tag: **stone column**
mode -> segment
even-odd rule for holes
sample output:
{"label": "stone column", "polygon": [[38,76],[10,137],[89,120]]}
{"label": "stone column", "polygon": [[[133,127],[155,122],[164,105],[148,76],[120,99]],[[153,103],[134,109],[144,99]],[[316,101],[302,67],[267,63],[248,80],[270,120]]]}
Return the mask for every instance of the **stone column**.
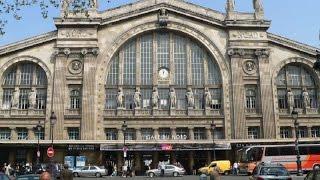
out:
{"label": "stone column", "polygon": [[92,51],[89,52],[87,49],[83,49],[81,52],[84,57],[83,60],[83,77],[82,98],[82,110],[81,131],[80,129],[81,135],[81,139],[84,140],[93,140],[97,138],[97,134],[101,131],[101,127],[97,127],[95,119],[95,114],[94,114],[96,105],[94,107],[95,101],[95,97],[94,99],[96,81],[95,79],[96,65],[96,61],[95,61],[98,50]]}
{"label": "stone column", "polygon": [[192,172],[194,164],[194,151],[189,151],[188,156],[189,161],[187,162],[189,162],[188,167],[191,172]]}
{"label": "stone column", "polygon": [[189,138],[190,140],[194,140],[194,129],[195,128],[191,127],[189,129]]}
{"label": "stone column", "polygon": [[141,163],[142,159],[141,154],[140,152],[134,152],[134,159],[135,159],[134,163],[134,167],[133,167],[136,172],[135,172],[137,176],[137,172],[139,175],[142,168]]}
{"label": "stone column", "polygon": [[154,153],[152,157],[152,165],[151,170],[153,168],[157,168],[157,166],[159,162],[159,152],[158,151],[154,152]]}
{"label": "stone column", "polygon": [[28,140],[35,140],[36,139],[36,135],[35,137],[36,133],[35,135],[36,131],[38,131],[33,129],[35,128],[29,127],[27,128],[28,132]]}
{"label": "stone column", "polygon": [[154,136],[157,141],[159,138],[159,128],[157,126],[154,130]]}
{"label": "stone column", "polygon": [[212,138],[212,131],[211,127],[207,128],[206,129],[207,140],[212,140],[213,136]]}
{"label": "stone column", "polygon": [[211,155],[211,151],[206,151],[207,155],[207,159],[206,163],[209,165],[211,163],[212,159]]}
{"label": "stone column", "polygon": [[269,50],[265,49],[260,49],[262,50],[256,50],[255,54],[256,54],[258,61],[259,65],[260,85],[260,89],[261,95],[260,93],[261,103],[261,110],[263,121],[263,138],[267,139],[271,139],[276,138],[276,130],[275,132],[276,127],[274,114],[273,107],[273,95],[272,88],[269,87],[272,83],[272,79],[270,71],[269,54]]}
{"label": "stone column", "polygon": [[122,151],[118,151],[117,153],[116,151],[117,161],[117,169],[118,171],[122,171],[122,167],[124,162],[123,161],[123,155]]}
{"label": "stone column", "polygon": [[142,137],[141,130],[142,129],[138,128],[136,130],[136,136],[137,134],[136,140],[142,140]]}
{"label": "stone column", "polygon": [[33,149],[27,149],[27,153],[26,162],[29,163],[33,163],[33,153],[35,153],[36,155],[37,150]]}
{"label": "stone column", "polygon": [[69,139],[68,132],[68,127],[64,127],[63,139],[67,139],[65,140]]}
{"label": "stone column", "polygon": [[243,78],[242,59],[245,54],[245,50],[243,49],[229,49],[228,54],[230,57],[231,62],[232,84],[232,96],[233,118],[232,125],[233,123],[233,128],[232,132],[234,132],[234,135],[233,135],[235,139],[241,139],[246,137],[246,123],[245,110],[244,101],[245,99],[244,94],[245,96],[244,89]]}
{"label": "stone column", "polygon": [[171,129],[170,127],[172,139],[176,140],[177,139],[176,130],[176,129],[177,128],[173,127]]}
{"label": "stone column", "polygon": [[10,128],[11,132],[11,136],[10,140],[17,140],[18,139],[17,130],[15,127],[12,127]]}
{"label": "stone column", "polygon": [[117,129],[118,131],[118,140],[120,140],[120,142],[123,142],[124,138],[124,134],[121,128]]}
{"label": "stone column", "polygon": [[307,127],[307,132],[308,130],[307,134],[308,132],[308,138],[312,138],[312,127]]}
{"label": "stone column", "polygon": [[295,139],[296,136],[295,127],[291,127],[291,134],[293,135],[290,137]]}

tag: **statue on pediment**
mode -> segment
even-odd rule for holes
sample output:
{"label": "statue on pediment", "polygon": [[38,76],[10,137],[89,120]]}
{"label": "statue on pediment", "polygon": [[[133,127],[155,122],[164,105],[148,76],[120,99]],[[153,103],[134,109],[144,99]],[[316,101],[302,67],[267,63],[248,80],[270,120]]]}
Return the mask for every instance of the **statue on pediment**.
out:
{"label": "statue on pediment", "polygon": [[156,109],[158,108],[158,104],[159,96],[158,91],[156,87],[153,88],[152,97],[152,106],[155,110]]}
{"label": "statue on pediment", "polygon": [[171,88],[169,95],[170,99],[170,108],[172,108],[172,109],[176,107],[176,102],[177,98],[176,100],[176,94],[174,88]]}
{"label": "statue on pediment", "polygon": [[194,95],[191,88],[188,88],[186,95],[188,107],[192,107],[193,109],[194,105],[194,101],[195,103],[194,99]]}
{"label": "statue on pediment", "polygon": [[117,101],[117,107],[119,108],[123,108],[124,106],[124,95],[123,91],[121,87],[120,86],[118,90]]}
{"label": "statue on pediment", "polygon": [[135,108],[140,108],[141,106],[141,97],[140,88],[136,88],[136,90],[134,94],[134,100]]}

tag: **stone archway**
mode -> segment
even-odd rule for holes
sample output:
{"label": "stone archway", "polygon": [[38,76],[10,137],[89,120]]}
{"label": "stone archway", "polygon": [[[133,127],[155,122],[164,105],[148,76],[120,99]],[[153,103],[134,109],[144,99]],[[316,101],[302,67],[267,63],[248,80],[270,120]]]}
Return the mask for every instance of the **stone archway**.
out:
{"label": "stone archway", "polygon": [[[222,100],[223,98],[224,122],[224,126],[226,130],[225,137],[228,138],[231,133],[231,124],[230,101],[230,93],[229,89],[230,83],[230,74],[231,74],[229,66],[225,58],[223,53],[216,47],[214,42],[203,33],[196,29],[192,27],[182,24],[174,22],[170,22],[166,28],[168,30],[169,30],[185,34],[190,37],[191,37],[199,42],[199,44],[203,45],[216,61],[220,71],[223,87],[222,86],[223,91]],[[97,69],[96,78],[97,82],[96,86],[97,96],[101,98],[97,98],[98,106],[96,116],[98,121],[102,121],[104,105],[104,101],[101,97],[104,97],[105,94],[104,87],[106,81],[106,77],[107,71],[110,65],[110,62],[113,56],[124,43],[142,33],[149,31],[153,31],[159,29],[158,25],[153,22],[151,23],[143,24],[131,29],[119,36],[109,48],[102,50],[97,59]]]}

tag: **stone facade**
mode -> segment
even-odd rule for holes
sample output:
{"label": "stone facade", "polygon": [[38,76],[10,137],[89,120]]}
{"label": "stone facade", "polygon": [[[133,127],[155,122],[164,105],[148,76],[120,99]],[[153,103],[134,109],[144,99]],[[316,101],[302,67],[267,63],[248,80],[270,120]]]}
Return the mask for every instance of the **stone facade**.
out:
{"label": "stone facade", "polygon": [[[46,104],[45,108],[40,110],[34,109],[4,108],[0,109],[0,128],[9,128],[11,133],[10,140],[0,139],[1,144],[11,146],[15,144],[25,144],[31,146],[36,143],[35,132],[32,128],[40,121],[44,128],[44,139],[41,144],[50,144],[50,115],[53,110],[58,120],[53,127],[54,143],[59,147],[68,144],[110,144],[121,145],[124,136],[121,130],[124,120],[136,133],[136,140],[130,140],[126,143],[137,144],[171,143],[176,144],[211,144],[213,140],[211,132],[211,125],[212,119],[219,130],[219,138],[214,141],[219,144],[249,143],[294,142],[293,136],[283,139],[281,133],[281,127],[289,127],[292,134],[294,125],[289,111],[289,107],[279,108],[277,78],[282,68],[291,64],[304,67],[311,75],[315,83],[316,104],[320,103],[318,93],[320,83],[319,78],[319,73],[313,70],[313,64],[316,60],[316,48],[305,45],[267,32],[271,22],[263,18],[263,10],[260,6],[253,14],[235,12],[229,0],[227,15],[222,13],[181,1],[153,0],[146,0],[98,13],[93,10],[89,19],[78,15],[54,19],[58,30],[6,46],[0,47],[0,75],[4,82],[5,78],[12,67],[20,63],[27,62],[42,68],[47,79]],[[113,57],[119,52],[119,77],[123,75],[123,46],[137,37],[137,47],[143,34],[150,33],[155,37],[158,32],[167,32],[171,36],[178,35],[198,44],[213,58],[220,72],[221,80],[221,107],[217,109],[204,108],[200,109],[170,109],[166,110],[156,109],[106,109],[106,98],[107,76],[110,71]],[[188,128],[189,136],[187,140],[172,140],[146,141],[142,139],[141,128],[153,128],[155,137],[159,133],[159,129],[164,128],[169,128],[171,134],[176,135],[177,128]],[[318,104],[310,108],[299,108],[302,114],[299,118],[300,126],[307,127],[308,136],[302,139],[311,142],[319,139],[319,137],[311,137],[313,127],[320,127]],[[153,52],[153,87],[161,87],[167,83],[158,76],[157,56]],[[248,87],[255,89],[254,107],[248,108],[246,91]],[[29,128],[28,141],[18,140],[17,135],[17,128]],[[106,130],[112,128],[118,131],[117,140],[106,140]],[[196,128],[204,128],[205,138],[199,142],[193,135]],[[171,87],[174,80],[174,65],[171,61],[169,65],[170,73],[167,86]],[[79,140],[70,140],[70,132],[73,128],[78,129]],[[250,127],[258,127],[257,137],[253,139],[248,135]],[[80,92],[79,101],[71,99],[71,90],[76,90]],[[204,80],[207,81],[209,64],[204,63]],[[187,73],[188,87],[195,88],[191,83],[191,74]],[[136,73],[140,74],[141,61],[137,60],[136,65],[137,69]],[[61,160],[67,153],[62,150],[57,159]],[[5,88],[11,88],[4,85],[0,90],[0,95],[4,96]],[[141,50],[136,50],[136,59],[141,59]],[[118,86],[127,86],[120,78]],[[4,98],[0,98],[0,107],[4,102]],[[141,79],[137,78],[136,83],[141,85]],[[190,46],[188,50],[186,57],[190,57]],[[157,46],[157,42],[153,40],[153,47]],[[173,54],[169,54],[169,59],[173,59]],[[191,66],[190,58],[187,63]]]}

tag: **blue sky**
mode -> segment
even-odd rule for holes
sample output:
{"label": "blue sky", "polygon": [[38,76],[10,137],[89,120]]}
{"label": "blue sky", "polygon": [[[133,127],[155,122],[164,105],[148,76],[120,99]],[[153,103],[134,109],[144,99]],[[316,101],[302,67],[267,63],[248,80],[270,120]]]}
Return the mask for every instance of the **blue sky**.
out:
{"label": "blue sky", "polygon": [[[290,39],[316,47],[320,46],[319,36],[320,26],[319,17],[320,19],[320,0],[264,0],[263,3],[264,6],[266,19],[272,20],[271,28],[267,31]],[[59,10],[54,8],[50,8],[48,19],[42,19],[39,7],[35,6],[27,9],[23,9],[20,13],[24,18],[18,21],[7,15],[8,22],[9,21],[5,28],[6,34],[0,37],[0,46],[15,42],[30,37],[45,33],[56,29],[52,18],[59,16]],[[223,12],[225,11],[224,9],[226,0],[186,0],[189,2],[200,5],[205,7]],[[107,8],[110,8],[129,3],[136,2],[133,0],[111,0],[111,3],[107,3],[106,0],[100,0],[100,9],[103,10]],[[253,12],[252,0],[236,0],[236,11]]]}

